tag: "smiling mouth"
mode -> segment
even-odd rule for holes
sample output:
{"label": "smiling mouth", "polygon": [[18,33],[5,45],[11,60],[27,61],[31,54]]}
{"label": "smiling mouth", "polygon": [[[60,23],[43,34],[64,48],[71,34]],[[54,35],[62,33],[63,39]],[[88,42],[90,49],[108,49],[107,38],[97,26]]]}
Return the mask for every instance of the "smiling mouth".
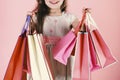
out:
{"label": "smiling mouth", "polygon": [[51,4],[55,4],[59,3],[59,1],[55,2],[49,1]]}

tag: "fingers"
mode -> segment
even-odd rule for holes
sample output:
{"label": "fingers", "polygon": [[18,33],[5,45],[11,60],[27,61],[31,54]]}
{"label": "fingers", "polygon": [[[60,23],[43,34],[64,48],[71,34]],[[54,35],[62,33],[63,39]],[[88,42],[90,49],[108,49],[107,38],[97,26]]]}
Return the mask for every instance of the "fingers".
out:
{"label": "fingers", "polygon": [[27,15],[29,15],[33,16],[35,13],[33,11],[29,11],[28,10]]}
{"label": "fingers", "polygon": [[83,8],[83,13],[87,13],[87,12],[91,13],[91,8]]}

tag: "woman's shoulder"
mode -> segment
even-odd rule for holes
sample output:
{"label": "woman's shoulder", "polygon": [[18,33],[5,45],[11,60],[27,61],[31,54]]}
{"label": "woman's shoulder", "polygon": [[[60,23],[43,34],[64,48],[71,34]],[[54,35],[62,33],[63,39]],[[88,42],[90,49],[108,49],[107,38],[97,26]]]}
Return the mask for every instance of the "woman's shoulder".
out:
{"label": "woman's shoulder", "polygon": [[77,16],[69,12],[65,12],[62,14],[66,17],[64,18],[68,18],[67,19],[70,23],[72,26],[72,27],[76,27],[79,23],[79,20]]}
{"label": "woman's shoulder", "polygon": [[63,16],[72,24],[76,19],[78,20],[77,16],[69,12],[63,12]]}

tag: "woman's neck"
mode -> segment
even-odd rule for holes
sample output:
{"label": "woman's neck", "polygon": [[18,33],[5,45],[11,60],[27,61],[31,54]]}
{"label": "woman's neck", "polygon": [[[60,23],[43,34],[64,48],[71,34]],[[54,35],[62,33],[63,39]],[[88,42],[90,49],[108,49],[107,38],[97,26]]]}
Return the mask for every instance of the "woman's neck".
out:
{"label": "woman's neck", "polygon": [[60,9],[51,9],[49,15],[52,16],[60,16],[62,13]]}

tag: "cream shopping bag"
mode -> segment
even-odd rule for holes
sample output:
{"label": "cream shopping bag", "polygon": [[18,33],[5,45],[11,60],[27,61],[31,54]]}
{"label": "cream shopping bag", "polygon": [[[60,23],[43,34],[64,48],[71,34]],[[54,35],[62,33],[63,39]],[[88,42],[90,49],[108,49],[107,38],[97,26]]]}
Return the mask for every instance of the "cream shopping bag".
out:
{"label": "cream shopping bag", "polygon": [[40,37],[41,39],[40,35],[36,34],[32,34],[34,35],[28,35],[28,43],[30,58],[30,63],[32,76],[33,80],[54,80],[52,75],[51,70],[49,67],[50,64],[48,64],[48,58],[46,58],[46,54],[44,54],[44,51],[42,43]]}

